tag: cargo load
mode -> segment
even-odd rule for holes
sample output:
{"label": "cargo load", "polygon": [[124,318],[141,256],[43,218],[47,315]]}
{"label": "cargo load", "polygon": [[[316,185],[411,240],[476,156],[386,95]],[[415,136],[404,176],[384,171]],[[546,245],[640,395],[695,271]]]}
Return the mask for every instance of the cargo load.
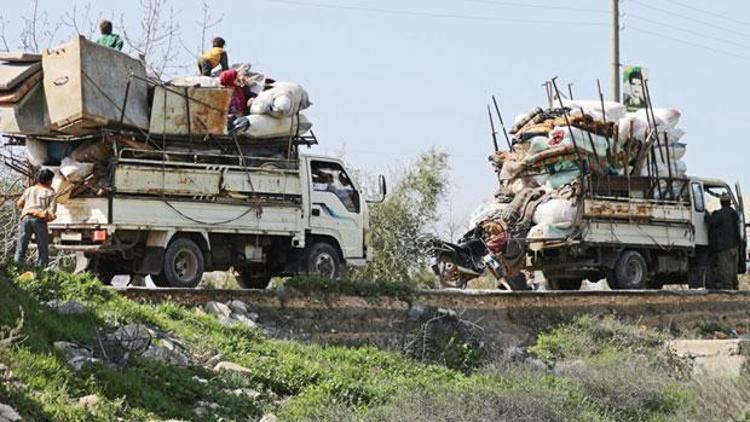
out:
{"label": "cargo load", "polygon": [[42,59],[45,93],[48,104],[52,129],[61,132],[72,135],[80,135],[102,127],[121,125],[144,130],[149,127],[149,109],[145,66],[142,62],[114,49],[102,46],[86,39],[81,35],[67,43],[44,51]]}

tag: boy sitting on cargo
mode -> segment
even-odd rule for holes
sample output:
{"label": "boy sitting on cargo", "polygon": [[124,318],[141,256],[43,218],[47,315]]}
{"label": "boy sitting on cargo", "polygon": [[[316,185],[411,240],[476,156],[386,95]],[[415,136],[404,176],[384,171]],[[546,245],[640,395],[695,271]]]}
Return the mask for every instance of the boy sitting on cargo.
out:
{"label": "boy sitting on cargo", "polygon": [[214,68],[220,65],[222,72],[229,69],[227,52],[224,50],[225,40],[220,37],[215,37],[212,42],[213,47],[205,52],[199,60],[198,64],[200,75],[205,76],[211,76],[211,73]]}
{"label": "boy sitting on cargo", "polygon": [[48,248],[48,233],[47,222],[55,219],[56,202],[55,193],[51,186],[54,175],[50,169],[43,169],[38,174],[36,184],[26,189],[17,203],[18,207],[22,209],[18,238],[14,260],[19,263],[25,261],[29,242],[32,232],[35,236],[38,252],[37,266],[46,267],[49,261]]}
{"label": "boy sitting on cargo", "polygon": [[96,42],[97,44],[112,48],[119,50],[122,50],[123,46],[123,41],[121,37],[117,34],[112,34],[113,27],[112,22],[108,20],[103,20],[100,24],[100,28],[101,36]]}

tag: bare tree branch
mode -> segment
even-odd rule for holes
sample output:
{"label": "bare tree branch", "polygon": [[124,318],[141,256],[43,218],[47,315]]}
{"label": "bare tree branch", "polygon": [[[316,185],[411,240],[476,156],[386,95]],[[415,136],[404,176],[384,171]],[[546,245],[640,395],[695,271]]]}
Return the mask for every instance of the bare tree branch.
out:
{"label": "bare tree branch", "polygon": [[79,13],[78,5],[75,5],[61,17],[61,24],[66,27],[71,28],[77,34],[85,36],[86,38],[93,39],[97,32],[99,23],[102,19],[104,15],[100,11],[95,17],[93,14],[92,5],[90,2],[85,4]]}
{"label": "bare tree branch", "polygon": [[130,32],[125,29],[124,17],[121,17],[123,36],[132,50],[147,63],[160,75],[179,54],[179,48],[175,48],[180,34],[180,26],[176,19],[176,14],[173,8],[167,9],[169,0],[139,0],[142,13],[137,32]]}
{"label": "bare tree branch", "polygon": [[23,28],[20,35],[21,48],[27,51],[40,52],[42,46],[49,47],[55,42],[56,35],[62,24],[59,22],[51,25],[47,12],[39,12],[39,0],[32,0],[31,3],[32,8],[30,16],[22,16],[23,24]]}
{"label": "bare tree branch", "polygon": [[212,17],[210,14],[210,9],[207,0],[202,0],[202,21],[198,22],[201,28],[201,42],[198,48],[197,53],[199,56],[206,47],[206,35],[208,30],[213,28],[223,21],[224,16],[223,14],[217,18]]}
{"label": "bare tree branch", "polygon": [[10,51],[9,45],[6,36],[6,27],[8,22],[1,14],[0,16],[0,48],[2,48],[4,52],[5,51]]}

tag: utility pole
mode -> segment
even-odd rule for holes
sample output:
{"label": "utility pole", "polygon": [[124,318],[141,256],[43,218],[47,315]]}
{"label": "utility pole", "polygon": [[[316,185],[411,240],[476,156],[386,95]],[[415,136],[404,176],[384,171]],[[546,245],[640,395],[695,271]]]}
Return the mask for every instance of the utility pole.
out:
{"label": "utility pole", "polygon": [[612,9],[611,46],[611,63],[612,67],[611,74],[611,100],[619,103],[620,99],[620,46],[619,38],[620,34],[619,23],[619,0],[612,0]]}

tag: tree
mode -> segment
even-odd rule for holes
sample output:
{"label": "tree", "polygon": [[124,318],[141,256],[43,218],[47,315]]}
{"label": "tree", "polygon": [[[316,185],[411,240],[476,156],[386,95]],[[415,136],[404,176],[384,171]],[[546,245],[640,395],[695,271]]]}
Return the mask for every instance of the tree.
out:
{"label": "tree", "polygon": [[415,281],[425,268],[429,255],[430,228],[438,217],[438,207],[448,190],[449,184],[447,175],[448,165],[448,157],[446,153],[433,148],[424,153],[406,170],[392,178],[395,182],[387,199],[383,203],[372,205],[371,214],[370,248],[374,258],[366,267],[353,273],[352,277],[356,279],[399,281]]}

